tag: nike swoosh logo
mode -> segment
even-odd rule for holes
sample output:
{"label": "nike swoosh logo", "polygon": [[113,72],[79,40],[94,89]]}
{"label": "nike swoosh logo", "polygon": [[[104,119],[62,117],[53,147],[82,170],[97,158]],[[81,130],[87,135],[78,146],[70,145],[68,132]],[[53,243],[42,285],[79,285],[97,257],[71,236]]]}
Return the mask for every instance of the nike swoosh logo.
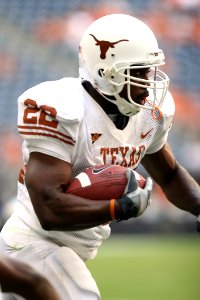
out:
{"label": "nike swoosh logo", "polygon": [[92,173],[95,174],[97,174],[101,172],[106,169],[110,168],[112,166],[104,166],[106,167],[102,167],[98,169],[93,169]]}
{"label": "nike swoosh logo", "polygon": [[153,129],[152,127],[150,130],[145,133],[142,132],[141,134],[141,138],[144,139]]}

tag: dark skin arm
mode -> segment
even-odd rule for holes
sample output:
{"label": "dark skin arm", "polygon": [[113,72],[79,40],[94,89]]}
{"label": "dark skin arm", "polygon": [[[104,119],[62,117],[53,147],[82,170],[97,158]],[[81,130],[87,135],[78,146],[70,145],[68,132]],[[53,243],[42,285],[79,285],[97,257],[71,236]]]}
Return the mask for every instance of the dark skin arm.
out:
{"label": "dark skin arm", "polygon": [[[70,164],[56,158],[40,153],[35,152],[31,153],[26,173],[25,180],[35,211],[42,227],[46,230],[80,230],[89,228],[106,223],[111,221],[110,210],[110,200],[105,200],[97,201],[83,198],[65,193],[67,186],[71,180],[72,168]],[[197,216],[200,203],[200,190],[199,186],[186,170],[177,163],[169,146],[166,144],[161,150],[154,154],[145,156],[142,160],[142,164],[150,175],[161,187],[169,201],[179,208],[187,211]],[[116,207],[115,211],[117,216],[119,216],[120,207]]]}
{"label": "dark skin arm", "polygon": [[26,264],[6,256],[0,254],[0,281],[1,287],[3,292],[14,293],[20,295],[28,300],[59,300],[60,298],[57,293],[47,279],[38,273],[31,267]]}
{"label": "dark skin arm", "polygon": [[108,200],[97,201],[83,198],[65,193],[67,186],[71,180],[72,168],[70,164],[59,159],[37,152],[35,152],[30,154],[29,162],[28,163],[25,178],[26,185],[29,193],[36,213],[42,227],[46,230],[80,230],[90,228],[98,225],[107,223],[111,220],[109,207],[110,201]]}
{"label": "dark skin arm", "polygon": [[195,215],[199,214],[200,198],[200,188],[198,184],[182,166],[177,163],[171,150],[167,143],[161,150],[156,153],[151,155],[147,155],[143,158],[141,163],[153,179],[159,184],[166,196],[168,200],[176,206],[181,209],[189,212]]}

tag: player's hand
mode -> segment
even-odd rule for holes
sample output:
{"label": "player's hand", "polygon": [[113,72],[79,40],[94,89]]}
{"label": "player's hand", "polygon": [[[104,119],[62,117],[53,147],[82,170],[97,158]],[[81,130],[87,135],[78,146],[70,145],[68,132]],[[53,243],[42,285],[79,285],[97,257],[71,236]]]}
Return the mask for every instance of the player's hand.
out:
{"label": "player's hand", "polygon": [[126,174],[126,176],[128,181],[122,198],[117,200],[121,207],[122,211],[122,215],[119,220],[126,220],[133,217],[137,217],[141,215],[146,209],[150,204],[150,200],[153,184],[153,183],[150,177],[147,177],[146,182],[146,184],[144,188],[140,188],[138,185],[134,172],[129,168],[128,167]]}
{"label": "player's hand", "polygon": [[197,218],[196,225],[197,232],[199,232],[200,234],[200,213]]}

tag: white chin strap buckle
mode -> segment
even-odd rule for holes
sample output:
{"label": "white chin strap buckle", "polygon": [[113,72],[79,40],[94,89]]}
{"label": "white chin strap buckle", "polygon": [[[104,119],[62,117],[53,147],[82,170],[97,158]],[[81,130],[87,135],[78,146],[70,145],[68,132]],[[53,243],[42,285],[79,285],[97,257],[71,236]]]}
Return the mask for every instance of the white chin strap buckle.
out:
{"label": "white chin strap buckle", "polygon": [[123,115],[131,117],[129,116],[133,116],[140,112],[141,109],[140,108],[136,108],[133,112],[133,110],[132,108],[130,112],[130,109],[129,109],[125,107],[121,107],[123,106],[117,108],[119,109],[119,110]]}
{"label": "white chin strap buckle", "polygon": [[135,105],[128,102],[124,99],[119,96],[120,95],[115,95],[116,100],[116,104],[119,110],[123,115],[127,116],[131,116],[136,115],[139,111],[140,113],[141,107]]}

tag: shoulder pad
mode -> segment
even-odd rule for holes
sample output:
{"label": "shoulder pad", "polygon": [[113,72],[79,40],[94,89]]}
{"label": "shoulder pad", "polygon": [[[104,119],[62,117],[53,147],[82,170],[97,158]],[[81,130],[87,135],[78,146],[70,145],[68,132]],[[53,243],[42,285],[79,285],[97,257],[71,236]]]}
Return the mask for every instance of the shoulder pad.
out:
{"label": "shoulder pad", "polygon": [[162,113],[166,116],[173,116],[175,112],[175,105],[174,100],[171,93],[168,90],[167,92],[161,108]]}
{"label": "shoulder pad", "polygon": [[22,94],[18,99],[19,103],[21,103],[28,99],[34,100],[37,104],[38,108],[43,105],[53,108],[57,111],[57,117],[69,120],[74,120],[81,119],[84,111],[84,99],[81,86],[81,81],[77,78],[63,78],[63,79],[52,81],[47,81],[39,84],[29,89]]}

